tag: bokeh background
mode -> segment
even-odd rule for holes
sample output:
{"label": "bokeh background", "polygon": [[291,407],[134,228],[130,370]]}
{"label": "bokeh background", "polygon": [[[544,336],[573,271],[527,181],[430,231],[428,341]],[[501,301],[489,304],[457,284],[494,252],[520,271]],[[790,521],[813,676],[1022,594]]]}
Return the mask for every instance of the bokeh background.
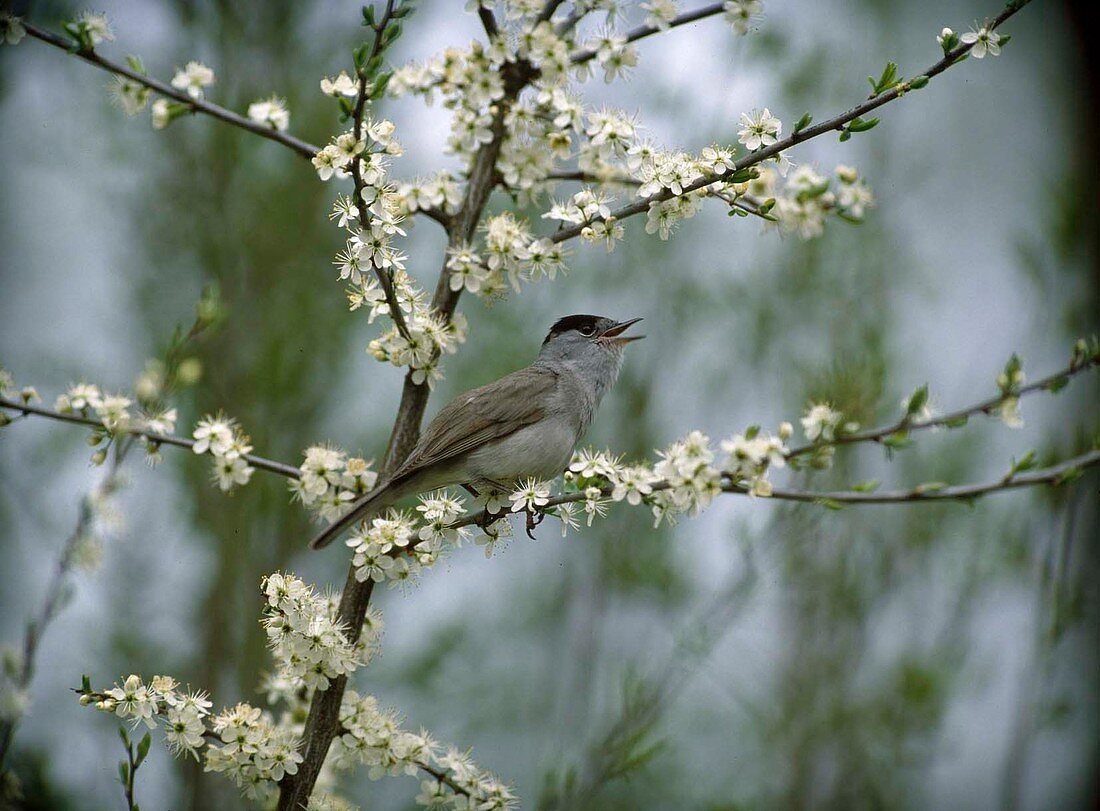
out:
{"label": "bokeh background", "polygon": [[[1089,807],[1097,801],[1097,474],[1071,488],[998,495],[973,505],[878,507],[838,512],[725,496],[699,518],[653,532],[643,511],[622,509],[594,528],[560,539],[553,520],[490,560],[468,547],[409,589],[376,592],[387,626],[382,655],[356,682],[511,781],[530,808],[854,808],[1053,809]],[[795,161],[859,166],[879,202],[861,227],[832,222],[823,239],[805,244],[709,209],[664,244],[633,222],[620,249],[577,248],[569,275],[492,307],[464,298],[471,339],[448,364],[429,414],[451,395],[528,362],[553,319],[575,311],[646,317],[647,341],[631,347],[622,379],[593,426],[590,442],[639,457],[697,427],[715,437],[797,416],[810,398],[830,398],[864,425],[895,418],[901,398],[926,381],[941,409],[984,399],[1013,350],[1034,377],[1064,365],[1073,339],[1099,327],[1090,73],[1079,25],[1065,5],[1039,0],[1009,23],[1012,41],[1000,58],[971,61],[883,111],[880,127],[843,145],[827,137],[797,149]],[[181,400],[181,428],[219,407],[240,419],[262,454],[296,463],[304,446],[324,440],[380,457],[400,392],[400,371],[374,363],[363,351],[376,330],[347,309],[329,262],[341,239],[326,217],[334,191],[288,150],[203,118],[185,118],[161,133],[109,105],[106,75],[30,39],[0,52],[0,362],[49,401],[75,379],[124,390],[191,312],[204,284],[218,282],[229,311],[223,326],[195,347],[205,375]],[[267,659],[258,620],[260,576],[285,567],[321,585],[343,583],[347,553],[302,551],[310,527],[279,478],[262,474],[229,498],[209,485],[207,461],[169,449],[155,472],[134,458],[119,506],[124,517],[97,571],[76,577],[71,603],[46,636],[14,759],[32,808],[118,808],[116,724],[79,706],[69,691],[85,672],[102,685],[130,672],[167,673],[212,691],[218,705],[253,700]],[[689,148],[734,141],[738,113],[767,105],[789,125],[808,109],[821,119],[860,98],[888,58],[909,76],[939,57],[934,35],[946,24],[960,30],[998,9],[990,2],[847,0],[816,4],[771,0],[756,33],[737,39],[716,19],[645,41],[630,82],[587,85],[588,98],[639,112],[656,140]],[[104,53],[138,53],[157,77],[196,57],[217,71],[211,99],[236,109],[271,91],[288,97],[293,133],[323,143],[339,124],[316,82],[346,66],[360,31],[355,3],[101,2],[119,37]],[[79,497],[97,482],[80,429],[27,419],[0,436],[0,640],[14,646],[75,521]],[[1025,400],[1022,431],[990,421],[927,437],[888,464],[876,448],[841,453],[831,473],[775,478],[821,489],[876,477],[891,485],[993,478],[1030,447],[1067,456],[1097,431],[1095,374],[1059,394]],[[244,807],[231,786],[154,748],[137,787],[143,808]],[[407,150],[393,171],[406,178],[455,164],[443,153],[448,113],[411,99],[383,104]],[[458,3],[423,2],[393,56],[420,59],[481,33]],[[342,788],[363,809],[411,808],[414,779],[354,780]],[[426,219],[409,236],[410,271],[434,285],[444,235]],[[41,1],[27,19],[51,27],[83,7]]]}

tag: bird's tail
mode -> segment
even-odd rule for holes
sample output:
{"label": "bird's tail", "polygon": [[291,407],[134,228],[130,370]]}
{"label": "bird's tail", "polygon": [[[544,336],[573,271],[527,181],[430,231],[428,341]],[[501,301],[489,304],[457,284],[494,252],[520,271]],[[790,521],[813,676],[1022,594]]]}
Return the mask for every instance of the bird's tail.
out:
{"label": "bird's tail", "polygon": [[311,549],[320,549],[328,545],[355,523],[390,506],[396,500],[400,497],[400,493],[394,493],[390,485],[395,482],[389,481],[377,486],[354,503],[349,511],[316,535],[309,543]]}

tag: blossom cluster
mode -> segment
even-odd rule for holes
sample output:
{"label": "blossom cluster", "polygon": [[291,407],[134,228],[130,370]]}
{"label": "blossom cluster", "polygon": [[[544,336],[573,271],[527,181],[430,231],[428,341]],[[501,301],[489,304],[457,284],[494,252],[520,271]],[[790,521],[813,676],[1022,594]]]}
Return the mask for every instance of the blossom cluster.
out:
{"label": "blossom cluster", "polygon": [[[135,409],[134,398],[121,394],[112,394],[102,391],[98,386],[84,382],[72,384],[67,391],[56,398],[54,405],[55,410],[61,413],[78,415],[84,417],[94,416],[101,423],[89,438],[89,444],[96,448],[92,456],[92,463],[99,465],[106,461],[108,447],[113,440],[122,434],[141,431],[162,435],[174,434],[178,414],[174,407],[155,407],[156,393],[142,390],[143,376],[137,380],[138,398],[143,407]],[[154,464],[161,459],[159,442],[148,436],[141,436],[140,440],[145,449],[150,463]]]}
{"label": "blossom cluster", "polygon": [[273,95],[269,98],[259,100],[250,104],[247,111],[248,118],[260,124],[266,125],[277,131],[285,131],[289,126],[290,114],[287,108],[285,99]]}
{"label": "blossom cluster", "polygon": [[[358,642],[352,645],[336,621],[336,596],[318,596],[312,587],[291,574],[275,573],[264,578],[261,585],[265,600],[263,618],[277,670],[265,683],[269,703],[286,705],[280,714],[243,702],[211,715],[212,703],[205,692],[179,690],[179,682],[168,676],[155,676],[148,684],[135,674],[105,692],[93,692],[86,677],[80,701],[138,726],[161,727],[169,751],[203,759],[205,771],[224,773],[249,797],[269,804],[275,801],[280,779],[296,773],[303,759],[300,740],[309,703],[316,689],[326,689],[334,675],[350,672],[369,658],[381,633],[382,621],[375,610],[368,611]],[[473,763],[468,754],[453,748],[444,749],[422,730],[417,734],[403,730],[395,710],[382,710],[374,697],[350,690],[344,693],[339,714],[340,728],[331,750],[331,762],[338,768],[367,765],[372,780],[388,774],[425,774],[416,802],[431,808],[478,809],[509,809],[517,802],[511,789]],[[352,808],[345,801],[329,793],[319,793],[309,808]]]}
{"label": "blossom cluster", "polygon": [[[471,759],[469,753],[450,747],[445,750],[424,730],[414,733],[402,729],[400,718],[395,711],[381,708],[375,697],[349,690],[343,695],[339,715],[341,733],[333,742],[331,755],[338,769],[360,764],[367,766],[369,778],[376,780],[386,775],[427,773],[429,779],[422,780],[416,800],[418,805],[436,809],[481,809],[499,811],[516,807],[518,801],[513,791],[490,773],[482,770]],[[431,772],[444,775],[442,780]]]}
{"label": "blossom cluster", "polygon": [[[387,181],[388,157],[402,154],[391,121],[366,118],[356,133],[355,127],[337,136],[312,159],[321,180],[354,176],[356,181],[354,195],[337,197],[331,218],[348,233],[344,248],[334,259],[341,281],[347,281],[349,309],[367,308],[370,323],[381,314],[391,318],[393,326],[369,344],[368,351],[376,360],[411,369],[416,383],[432,385],[442,376],[438,368],[440,354],[453,353],[465,338],[465,322],[461,319],[448,319],[432,310],[424,293],[405,270],[406,255],[393,244],[393,240],[406,234],[402,224],[407,215],[421,209],[455,207],[459,199],[458,186],[445,172],[421,183],[397,186]],[[357,85],[343,73],[336,79],[324,79],[321,91],[340,96]]]}
{"label": "blossom cluster", "polygon": [[196,758],[208,732],[206,722],[211,703],[204,691],[178,691],[179,683],[171,676],[156,676],[146,685],[139,675],[131,674],[123,682],[100,694],[83,691],[81,698],[81,704],[94,704],[96,709],[116,715],[119,719],[129,719],[133,725],[143,724],[150,729],[156,728],[158,720],[162,723],[166,744],[174,754],[187,754]]}
{"label": "blossom cluster", "polygon": [[353,550],[353,565],[359,582],[370,579],[376,582],[388,581],[393,585],[408,581],[418,576],[423,568],[433,566],[448,547],[458,548],[468,536],[466,528],[455,528],[450,525],[465,512],[463,501],[444,491],[421,496],[415,512],[392,510],[359,523],[345,543]]}
{"label": "blossom cluster", "polygon": [[235,486],[248,484],[255,469],[248,463],[247,456],[252,450],[250,439],[242,430],[236,420],[219,413],[215,416],[207,415],[199,421],[193,433],[194,442],[192,449],[195,454],[210,454],[213,458],[212,479],[223,492],[230,492]]}
{"label": "blossom cluster", "polygon": [[352,672],[360,665],[362,649],[349,638],[348,630],[337,621],[335,599],[317,595],[311,586],[293,575],[274,573],[264,578],[261,587],[266,599],[262,621],[280,678],[295,687],[303,686],[309,689],[327,689],[332,679]]}
{"label": "blossom cluster", "polygon": [[304,460],[300,467],[300,477],[292,479],[289,485],[294,496],[321,518],[332,521],[342,515],[353,501],[373,488],[377,480],[377,473],[371,469],[372,462],[359,457],[348,457],[344,451],[327,445],[315,445],[304,450]]}
{"label": "blossom cluster", "polygon": [[277,793],[277,783],[286,775],[296,774],[303,757],[299,750],[299,739],[295,731],[276,723],[271,713],[243,702],[216,715],[211,719],[212,730],[221,744],[211,743],[206,752],[204,770],[222,773],[229,777],[247,797],[273,803]]}

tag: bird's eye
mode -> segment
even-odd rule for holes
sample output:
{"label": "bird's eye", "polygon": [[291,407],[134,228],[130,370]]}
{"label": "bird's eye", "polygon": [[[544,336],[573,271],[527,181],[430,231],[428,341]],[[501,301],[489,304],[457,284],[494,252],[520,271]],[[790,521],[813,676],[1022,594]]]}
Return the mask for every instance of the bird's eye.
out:
{"label": "bird's eye", "polygon": [[578,331],[584,336],[590,336],[594,334],[595,328],[590,325],[582,327]]}

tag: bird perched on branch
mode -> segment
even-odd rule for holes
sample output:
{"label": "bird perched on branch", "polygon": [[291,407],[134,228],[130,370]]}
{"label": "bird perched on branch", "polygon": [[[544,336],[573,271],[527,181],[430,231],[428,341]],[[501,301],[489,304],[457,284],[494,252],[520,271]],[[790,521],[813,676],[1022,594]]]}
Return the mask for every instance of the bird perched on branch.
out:
{"label": "bird perched on branch", "polygon": [[622,321],[591,315],[573,315],[559,319],[551,328],[535,361],[527,367],[457,396],[438,413],[401,467],[356,502],[348,512],[311,540],[311,548],[325,547],[356,522],[385,509],[406,496],[458,484],[476,492],[486,490],[508,492],[516,481],[524,478],[551,479],[568,466],[576,444],[588,428],[602,399],[618,378],[625,344],[645,336],[623,336],[624,332],[641,318]]}

